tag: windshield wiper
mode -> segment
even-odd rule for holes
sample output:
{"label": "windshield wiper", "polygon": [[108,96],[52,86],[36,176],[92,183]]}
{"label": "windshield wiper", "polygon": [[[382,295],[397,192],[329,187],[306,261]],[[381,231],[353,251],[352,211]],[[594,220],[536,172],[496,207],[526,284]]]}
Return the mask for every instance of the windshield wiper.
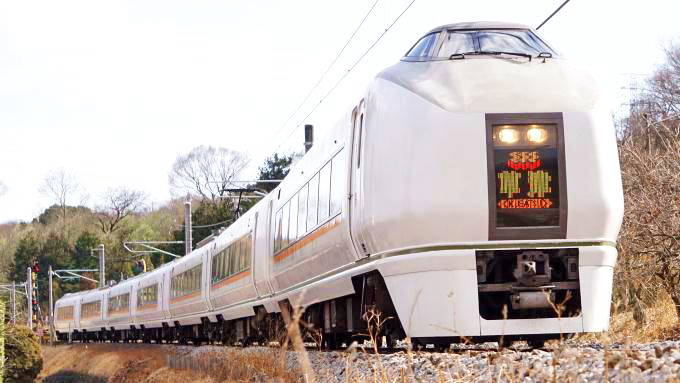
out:
{"label": "windshield wiper", "polygon": [[499,51],[470,51],[472,52],[459,53],[455,53],[450,56],[449,59],[465,59],[465,55],[495,55],[493,56],[502,55],[508,55],[528,58],[531,62],[532,55],[524,53],[511,52]]}

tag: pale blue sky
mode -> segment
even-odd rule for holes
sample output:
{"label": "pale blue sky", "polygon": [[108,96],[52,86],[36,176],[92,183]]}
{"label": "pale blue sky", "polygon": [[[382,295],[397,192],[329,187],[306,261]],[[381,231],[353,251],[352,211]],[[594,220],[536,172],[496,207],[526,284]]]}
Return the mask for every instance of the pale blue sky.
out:
{"label": "pale blue sky", "polygon": [[[0,180],[7,185],[7,193],[0,197],[0,221],[32,219],[51,203],[37,190],[50,169],[63,168],[73,173],[89,196],[88,204],[93,205],[108,187],[124,186],[145,191],[156,204],[170,198],[167,174],[176,156],[200,144],[228,147],[250,153],[253,169],[280,144],[282,149],[301,148],[302,131],[298,128],[288,140],[284,140],[319,99],[412,0],[380,0],[368,20],[319,88],[287,126],[280,128],[341,47],[375,0],[313,1],[94,1],[0,1]],[[618,111],[626,91],[619,89],[629,84],[625,73],[649,73],[663,58],[663,46],[680,35],[680,26],[674,18],[680,13],[679,1],[573,0],[539,32],[559,51],[597,73],[611,99],[612,111]],[[322,106],[306,122],[315,124],[318,136],[352,104],[375,73],[396,61],[424,33],[437,25],[462,21],[495,20],[517,22],[537,26],[561,1],[536,0],[514,1],[503,0],[453,1],[416,0],[412,7]]]}

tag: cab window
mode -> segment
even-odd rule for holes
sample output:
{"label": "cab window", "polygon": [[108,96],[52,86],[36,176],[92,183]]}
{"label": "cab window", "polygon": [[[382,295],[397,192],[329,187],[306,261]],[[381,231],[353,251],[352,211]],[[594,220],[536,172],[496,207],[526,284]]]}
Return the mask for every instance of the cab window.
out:
{"label": "cab window", "polygon": [[435,42],[438,32],[429,34],[420,39],[411,49],[407,54],[406,57],[428,57],[432,55],[430,53]]}

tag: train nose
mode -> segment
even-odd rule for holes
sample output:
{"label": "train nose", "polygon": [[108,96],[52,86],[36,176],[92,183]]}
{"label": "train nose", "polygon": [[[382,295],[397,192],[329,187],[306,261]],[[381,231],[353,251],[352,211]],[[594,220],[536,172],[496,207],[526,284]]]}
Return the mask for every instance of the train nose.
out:
{"label": "train nose", "polygon": [[497,111],[526,113],[562,110],[586,110],[592,108],[598,97],[598,92],[593,78],[573,65],[558,59],[548,60],[544,63],[538,59],[528,62],[524,58],[520,61],[494,58],[434,61],[425,63],[401,62],[381,73],[379,77],[395,83],[407,89],[446,110],[453,112],[492,112]]}

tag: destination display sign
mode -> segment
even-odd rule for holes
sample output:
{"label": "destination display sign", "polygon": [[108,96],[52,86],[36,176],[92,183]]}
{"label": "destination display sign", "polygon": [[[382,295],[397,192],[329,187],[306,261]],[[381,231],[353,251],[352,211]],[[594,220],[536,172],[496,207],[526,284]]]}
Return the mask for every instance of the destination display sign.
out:
{"label": "destination display sign", "polygon": [[555,137],[555,126],[546,125],[507,125],[494,127],[494,151],[496,194],[496,227],[530,227],[559,226],[559,181],[558,152]]}

